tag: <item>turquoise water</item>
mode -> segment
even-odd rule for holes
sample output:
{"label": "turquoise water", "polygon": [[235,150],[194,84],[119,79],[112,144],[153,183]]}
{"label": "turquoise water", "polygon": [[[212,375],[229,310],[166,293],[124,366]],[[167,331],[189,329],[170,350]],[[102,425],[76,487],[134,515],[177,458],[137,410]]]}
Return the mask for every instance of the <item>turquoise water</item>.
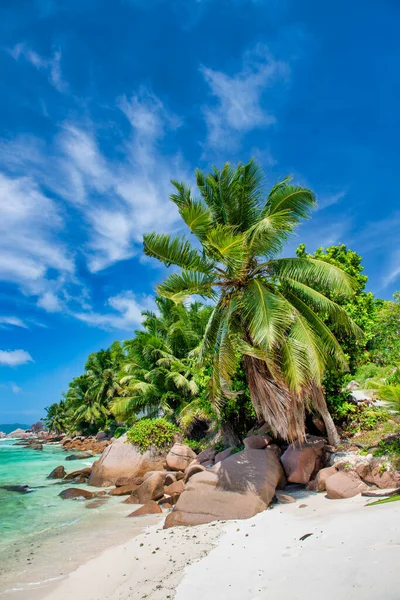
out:
{"label": "turquoise water", "polygon": [[[66,487],[55,480],[46,479],[50,472],[57,466],[63,464],[67,472],[77,470],[91,465],[95,458],[75,461],[66,461],[66,454],[62,447],[55,445],[45,445],[42,451],[28,449],[22,446],[15,446],[13,441],[0,439],[0,551],[11,542],[23,537],[39,535],[47,530],[62,527],[82,518],[82,510],[78,502],[64,501],[57,495]],[[28,484],[33,491],[26,494],[1,489],[5,485],[23,485]]]}
{"label": "turquoise water", "polygon": [[[125,505],[119,497],[109,497],[105,505],[87,511],[87,501],[77,500],[62,500],[58,494],[67,487],[88,487],[74,484],[61,484],[46,478],[57,465],[63,465],[68,473],[90,465],[97,458],[74,461],[66,461],[67,453],[58,445],[45,445],[41,452],[14,445],[12,440],[0,440],[0,487],[6,485],[27,485],[34,491],[24,494],[0,489],[0,600],[41,600],[47,587],[53,585],[84,562],[112,545],[121,543],[138,534],[145,527],[158,521],[161,515],[152,515],[126,520],[127,515],[135,509],[135,505]],[[100,491],[90,487],[91,492]]]}

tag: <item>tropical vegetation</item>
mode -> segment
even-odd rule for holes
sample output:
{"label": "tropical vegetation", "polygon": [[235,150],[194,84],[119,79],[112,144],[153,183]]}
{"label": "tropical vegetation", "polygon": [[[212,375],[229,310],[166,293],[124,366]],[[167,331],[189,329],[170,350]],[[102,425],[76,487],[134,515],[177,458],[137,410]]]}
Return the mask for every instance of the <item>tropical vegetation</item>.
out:
{"label": "tropical vegetation", "polygon": [[321,415],[331,443],[339,442],[334,421],[344,430],[353,433],[355,427],[371,427],[388,418],[387,409],[365,411],[348,401],[347,384],[354,378],[363,386],[373,386],[377,396],[393,402],[389,410],[394,411],[399,386],[397,365],[400,361],[400,293],[391,301],[377,299],[365,289],[368,278],[363,272],[362,257],[343,245],[320,248],[312,255],[300,244],[294,258],[281,258],[285,243],[298,225],[309,216],[315,204],[314,194],[307,188],[293,185],[289,177],[279,182],[266,195],[262,173],[254,161],[234,168],[229,165],[208,174],[196,171],[197,195],[185,184],[173,181],[175,190],[171,197],[191,235],[191,242],[187,237],[156,233],[144,235],[144,250],[147,255],[175,268],[157,288],[156,311],[144,311],[142,327],[129,339],[90,355],[83,373],[74,378],[62,399],[48,407],[45,423],[51,431],[88,434],[103,430],[120,435],[128,429],[130,440],[145,440],[148,432],[154,430],[162,438],[178,428],[189,443],[201,444],[203,440],[226,438],[231,443],[239,443],[254,422],[267,422],[274,435],[289,441],[303,437],[313,415]]}

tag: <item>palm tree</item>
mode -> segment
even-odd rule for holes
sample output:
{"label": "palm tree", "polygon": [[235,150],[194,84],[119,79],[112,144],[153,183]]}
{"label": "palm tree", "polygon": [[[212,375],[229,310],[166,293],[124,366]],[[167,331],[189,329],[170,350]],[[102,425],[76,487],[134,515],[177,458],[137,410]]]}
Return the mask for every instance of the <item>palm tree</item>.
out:
{"label": "palm tree", "polygon": [[199,170],[195,173],[200,198],[194,198],[189,187],[183,183],[172,181],[176,191],[171,196],[183,220],[197,240],[195,247],[185,237],[154,233],[144,235],[144,250],[147,255],[156,258],[168,266],[173,265],[180,267],[182,272],[172,272],[158,288],[158,294],[177,303],[192,295],[213,300],[215,304],[207,325],[200,353],[200,361],[211,356],[213,363],[212,394],[217,404],[232,393],[230,387],[237,364],[237,351],[242,355],[252,400],[256,413],[269,424],[273,432],[288,440],[303,439],[305,432],[304,415],[307,402],[312,403],[324,419],[330,442],[336,444],[339,440],[335,427],[327,409],[321,382],[326,367],[338,363],[345,365],[345,356],[338,342],[322,319],[327,316],[345,330],[357,336],[361,333],[342,308],[317,290],[321,288],[343,294],[351,294],[354,286],[352,278],[334,265],[310,258],[278,258],[283,246],[301,220],[307,218],[315,204],[314,194],[308,189],[292,185],[289,177],[276,184],[265,200],[262,172],[253,160],[234,169],[229,164],[206,175]]}
{"label": "palm tree", "polygon": [[46,412],[46,416],[43,420],[45,425],[49,432],[60,433],[66,431],[66,407],[65,402],[66,401],[62,400],[58,403],[54,403],[49,406],[45,408]]}
{"label": "palm tree", "polygon": [[75,431],[87,426],[94,426],[98,429],[104,426],[106,419],[109,414],[109,408],[107,402],[93,390],[93,381],[89,375],[86,373],[73,379],[69,387],[66,397],[67,404],[70,411],[71,419],[71,428]]}
{"label": "palm tree", "polygon": [[121,389],[119,394],[112,403],[112,410],[117,418],[126,419],[143,411],[151,415],[157,415],[160,411],[167,415],[178,417],[181,411],[199,391],[195,381],[193,363],[189,356],[190,352],[201,342],[211,309],[196,302],[187,309],[182,305],[176,306],[174,302],[164,298],[156,298],[159,314],[148,311],[144,312],[144,331],[137,331],[134,339],[127,341],[124,345],[129,358],[122,369],[123,375],[120,380]]}

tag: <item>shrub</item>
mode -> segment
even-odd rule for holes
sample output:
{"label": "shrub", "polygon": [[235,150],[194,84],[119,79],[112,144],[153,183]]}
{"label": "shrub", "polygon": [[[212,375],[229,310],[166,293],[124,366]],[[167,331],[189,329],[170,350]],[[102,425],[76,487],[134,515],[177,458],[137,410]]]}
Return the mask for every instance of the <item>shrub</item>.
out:
{"label": "shrub", "polygon": [[118,438],[125,434],[127,432],[127,428],[122,426],[120,426],[116,428],[113,435],[114,438]]}
{"label": "shrub", "polygon": [[380,441],[377,448],[373,451],[373,455],[379,457],[387,455],[393,459],[400,459],[400,441],[399,437],[395,436],[391,436],[388,438]]}
{"label": "shrub", "polygon": [[143,452],[152,447],[156,447],[160,449],[165,449],[172,445],[174,440],[174,436],[178,428],[164,418],[152,419],[146,418],[138,421],[132,428],[128,430],[127,435],[128,440],[133,444],[138,446],[142,452]]}

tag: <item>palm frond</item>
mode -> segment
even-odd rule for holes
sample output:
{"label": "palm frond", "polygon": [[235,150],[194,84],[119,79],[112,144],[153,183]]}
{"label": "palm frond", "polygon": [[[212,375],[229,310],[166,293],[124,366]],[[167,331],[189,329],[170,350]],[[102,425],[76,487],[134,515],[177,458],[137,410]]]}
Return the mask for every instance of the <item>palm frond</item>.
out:
{"label": "palm frond", "polygon": [[354,290],[357,284],[355,280],[341,269],[329,263],[319,260],[311,258],[293,258],[283,259],[270,260],[266,265],[270,275],[279,278],[288,278],[312,287],[316,286],[339,294],[350,295]]}
{"label": "palm frond", "polygon": [[266,350],[271,350],[275,345],[283,340],[286,332],[292,321],[292,315],[287,309],[286,303],[259,278],[250,281],[243,292],[243,312],[246,324],[254,344]]}
{"label": "palm frond", "polygon": [[170,274],[157,288],[158,293],[162,296],[166,297],[176,302],[180,302],[189,296],[194,295],[198,295],[204,298],[214,299],[215,295],[213,288],[216,279],[213,274],[204,274],[200,272],[183,270],[181,274],[175,273]]}
{"label": "palm frond", "polygon": [[179,236],[172,237],[167,234],[150,233],[145,235],[143,239],[144,249],[145,254],[159,260],[168,266],[175,265],[184,269],[193,270],[206,274],[211,272],[214,266],[212,262],[202,257],[194,247],[186,240]]}

